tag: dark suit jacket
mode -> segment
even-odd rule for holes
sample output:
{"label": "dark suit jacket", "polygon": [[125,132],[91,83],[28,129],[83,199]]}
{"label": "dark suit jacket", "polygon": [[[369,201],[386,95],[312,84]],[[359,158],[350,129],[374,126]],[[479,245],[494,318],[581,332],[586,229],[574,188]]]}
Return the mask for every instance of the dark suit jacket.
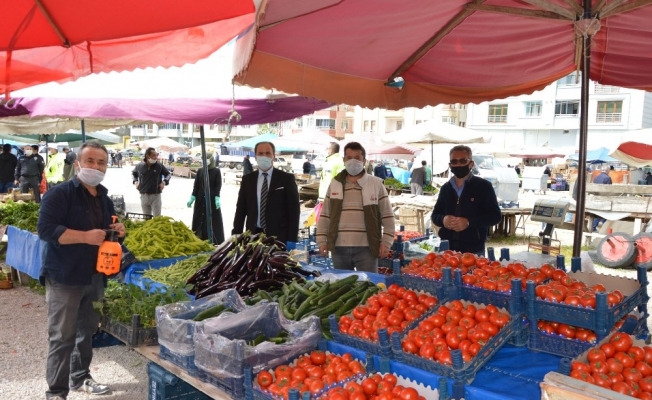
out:
{"label": "dark suit jacket", "polygon": [[[269,186],[266,214],[267,235],[276,236],[281,242],[297,242],[300,216],[299,195],[294,175],[285,172],[274,168]],[[257,191],[258,170],[243,176],[237,202],[232,234],[242,233],[244,229],[255,232],[258,216],[258,200]]]}

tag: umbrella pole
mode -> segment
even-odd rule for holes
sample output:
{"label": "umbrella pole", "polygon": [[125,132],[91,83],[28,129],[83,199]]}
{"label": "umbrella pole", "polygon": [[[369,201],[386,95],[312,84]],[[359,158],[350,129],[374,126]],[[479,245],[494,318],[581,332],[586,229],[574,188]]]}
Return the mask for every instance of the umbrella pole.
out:
{"label": "umbrella pole", "polygon": [[206,229],[209,243],[213,243],[212,223],[212,219],[210,191],[210,181],[208,173],[208,166],[207,161],[204,128],[203,123],[200,127],[200,142],[202,158],[203,182],[205,203],[206,213]]}
{"label": "umbrella pole", "polygon": [[83,118],[81,121],[81,137],[82,143],[85,143],[86,141],[85,121]]}
{"label": "umbrella pole", "polygon": [[[434,169],[434,141],[432,140],[430,141],[431,147],[431,171],[435,170]],[[428,176],[428,181],[430,181],[432,180],[432,176],[430,176],[429,178]]]}
{"label": "umbrella pole", "polygon": [[[591,50],[590,52],[591,37],[584,33],[582,41],[582,73],[580,111],[580,124],[579,147],[577,188],[576,211],[576,217],[574,230],[573,257],[579,257],[581,249],[582,239],[584,229],[586,176],[587,141],[588,131],[588,109],[589,95]],[[584,0],[584,13],[583,18],[591,18],[591,0]]]}

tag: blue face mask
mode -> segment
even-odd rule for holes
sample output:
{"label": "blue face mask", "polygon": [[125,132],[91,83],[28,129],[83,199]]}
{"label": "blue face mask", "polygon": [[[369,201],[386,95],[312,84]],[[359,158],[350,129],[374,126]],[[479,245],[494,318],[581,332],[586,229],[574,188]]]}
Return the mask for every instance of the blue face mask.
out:
{"label": "blue face mask", "polygon": [[272,159],[268,157],[261,156],[257,156],[256,159],[258,166],[260,170],[265,171],[269,170],[272,166]]}

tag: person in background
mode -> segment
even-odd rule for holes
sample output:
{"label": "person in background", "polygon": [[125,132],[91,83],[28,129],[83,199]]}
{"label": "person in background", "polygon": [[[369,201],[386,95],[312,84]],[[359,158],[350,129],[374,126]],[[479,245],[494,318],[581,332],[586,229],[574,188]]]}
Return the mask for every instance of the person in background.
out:
{"label": "person in background", "polygon": [[407,164],[407,170],[410,171],[412,170],[412,167],[414,163],[415,159],[413,156],[412,158]]}
{"label": "person in background", "polygon": [[41,197],[39,187],[45,166],[41,157],[33,154],[34,150],[29,144],[24,147],[24,155],[18,158],[15,173],[15,186],[20,184],[20,188],[23,193],[28,193],[29,189],[32,189],[36,203],[40,203]]}
{"label": "person in background", "polygon": [[316,168],[314,163],[314,159],[310,159],[310,169],[309,174],[310,174],[312,178],[312,176],[316,177]]}
{"label": "person in background", "polygon": [[253,167],[250,160],[250,156],[248,154],[244,156],[243,163],[243,176],[253,172]]}
{"label": "person in background", "polygon": [[45,168],[46,182],[47,180],[48,190],[61,182],[65,181],[64,173],[65,159],[65,154],[59,153],[56,147],[53,146],[48,148],[49,153],[48,162]]}
{"label": "person in background", "polygon": [[426,161],[421,161],[421,167],[413,169],[410,175],[411,179],[410,180],[410,184],[411,194],[416,195],[423,195],[423,187],[426,180],[426,171],[425,167],[426,165]]}
{"label": "person in background", "polygon": [[377,272],[378,258],[387,258],[394,239],[395,224],[393,211],[385,188],[381,179],[368,174],[364,169],[366,151],[358,142],[349,142],[344,149],[345,170],[341,171],[330,183],[323,205],[317,228],[316,239],[320,254],[325,257],[331,252],[334,268],[372,272]]}
{"label": "person in background", "polygon": [[516,166],[515,164],[515,168],[514,166],[515,171],[519,177],[521,174],[521,170],[518,164]]}
{"label": "person in background", "polygon": [[374,169],[374,173],[373,171],[374,176],[379,178],[383,180],[387,179],[387,172],[386,168],[383,163],[379,161]]}
{"label": "person in background", "polygon": [[4,144],[2,147],[2,152],[0,155],[0,193],[7,193],[9,189],[14,187],[14,175],[18,161],[17,157],[11,152],[12,149],[10,144]]}
{"label": "person in background", "polygon": [[311,165],[310,160],[310,158],[307,158],[305,162],[304,162],[302,166],[302,170],[303,174],[310,174]]}
{"label": "person in background", "polygon": [[92,304],[102,299],[107,282],[106,276],[96,272],[98,248],[105,241],[106,229],[118,230],[121,240],[126,235],[123,223],[112,223],[112,216],[116,213],[106,188],[100,184],[104,178],[107,166],[108,152],[102,144],[87,141],[79,148],[79,159],[76,163],[78,173],[76,178],[56,186],[45,194],[40,209],[37,228],[38,235],[44,244],[39,281],[45,286],[49,345],[46,364],[47,399],[65,400],[71,390],[97,395],[109,392],[109,387],[94,380],[90,372],[90,366],[93,358],[92,337],[97,330],[100,319]]}
{"label": "person in background", "polygon": [[115,156],[115,158],[118,168],[122,168],[122,154],[121,152],[117,152]]}
{"label": "person in background", "polygon": [[[597,184],[612,185],[612,180],[607,171],[603,170],[594,178],[593,183]],[[595,215],[593,222],[592,228],[592,232],[597,232],[598,226],[601,222],[602,223],[606,222],[606,219]]]}
{"label": "person in background", "polygon": [[646,174],[646,184],[648,185],[652,185],[652,173],[648,172]]}
{"label": "person in background", "polygon": [[430,185],[432,181],[432,170],[431,166],[427,165],[427,161],[423,160],[422,164],[425,163],[424,167],[425,171],[425,182],[424,186]]}
{"label": "person in background", "polygon": [[551,171],[549,167],[549,166],[546,165],[543,174],[548,176],[549,178],[551,175]]}
{"label": "person in background", "polygon": [[75,175],[74,163],[76,159],[76,155],[69,147],[65,147],[61,150],[65,153],[64,169],[63,176],[64,176],[64,180],[68,181],[73,179]]}
{"label": "person in background", "polygon": [[[296,243],[298,239],[300,208],[298,190],[294,175],[273,167],[273,161],[275,157],[275,148],[272,142],[258,142],[254,150],[258,167],[257,171],[243,176],[239,191],[233,225],[232,234],[240,234],[245,229],[255,233],[262,232],[269,236],[276,236],[278,240],[284,243]],[[290,250],[292,245],[287,245]]]}
{"label": "person in background", "polygon": [[343,159],[340,155],[340,145],[335,142],[331,142],[327,150],[327,154],[321,173],[318,197],[321,201],[324,199],[331,181],[336,176],[344,169]]}
{"label": "person in background", "polygon": [[165,166],[161,165],[157,160],[157,152],[153,147],[146,150],[144,160],[137,165],[132,172],[133,178],[133,183],[140,193],[141,207],[144,214],[151,215],[155,217],[160,215],[162,206],[161,193],[164,187],[168,184],[171,177],[170,173]]}
{"label": "person in background", "polygon": [[171,164],[175,161],[174,158],[174,154],[171,152],[170,152],[168,157],[168,161],[170,165]]}
{"label": "person in background", "polygon": [[432,221],[435,225],[440,227],[439,232],[441,239],[448,240],[451,250],[484,255],[488,228],[499,223],[501,219],[501,213],[494,190],[490,182],[482,178],[476,177],[471,173],[474,163],[472,156],[472,151],[468,146],[458,145],[452,148],[449,153],[449,167],[454,176],[442,186],[432,213]]}
{"label": "person in background", "polygon": [[43,163],[44,166],[45,164],[44,157],[39,154],[39,146],[37,145],[31,145],[32,150],[32,154]]}
{"label": "person in background", "polygon": [[[212,243],[218,245],[225,241],[223,222],[220,206],[220,193],[222,185],[222,178],[220,170],[215,163],[215,159],[212,153],[207,153],[207,157],[210,198],[211,215]],[[204,183],[204,169],[199,167],[195,179],[192,194],[187,204],[188,209],[195,203],[193,211],[192,230],[201,240],[208,240],[207,228],[206,209]]]}

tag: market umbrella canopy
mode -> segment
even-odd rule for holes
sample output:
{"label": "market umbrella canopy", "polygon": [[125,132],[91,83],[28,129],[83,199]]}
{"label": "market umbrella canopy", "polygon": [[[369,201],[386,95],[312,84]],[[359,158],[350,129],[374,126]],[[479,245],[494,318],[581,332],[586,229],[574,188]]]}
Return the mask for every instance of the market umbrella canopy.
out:
{"label": "market umbrella canopy", "polygon": [[450,124],[439,122],[434,120],[430,120],[415,125],[409,126],[391,133],[386,134],[380,137],[383,143],[417,143],[421,142],[434,143],[451,143],[458,144],[481,143],[489,141],[489,138],[485,137],[486,134],[469,129]]}
{"label": "market umbrella canopy", "polygon": [[[609,156],[612,151],[602,146],[601,148],[593,150],[587,152],[586,162],[593,164],[599,164],[604,163],[617,162],[618,160]],[[579,154],[576,153],[569,156],[568,158],[572,160],[579,161]]]}
{"label": "market umbrella canopy", "polygon": [[642,167],[652,165],[652,140],[646,140],[641,138],[640,141],[629,141],[621,143],[610,155],[612,157],[629,165],[641,168]]}
{"label": "market umbrella canopy", "polygon": [[[16,117],[12,117],[0,118],[0,134],[20,135],[41,134],[58,134],[72,130],[79,130],[82,119],[73,117],[59,117],[39,116],[31,117],[27,115]],[[122,126],[142,124],[143,123],[132,119],[109,119],[93,118],[86,121],[85,126],[87,131],[91,132],[117,128]]]}
{"label": "market umbrella canopy", "polygon": [[531,148],[527,149],[513,150],[509,152],[509,156],[512,157],[528,159],[539,159],[550,158],[565,157],[566,154],[559,152],[555,152],[554,150],[546,148]]}
{"label": "market umbrella canopy", "polygon": [[592,35],[590,78],[597,83],[652,90],[652,8],[648,0],[592,0],[591,18],[583,19],[582,0],[454,0],[442,1],[420,0],[384,0],[381,6],[367,0],[311,0],[275,0],[259,11],[258,26],[239,37],[235,71],[239,82],[250,86],[271,88],[337,103],[393,109],[451,103],[476,103],[540,90],[552,82],[581,68],[581,39],[585,34]]}
{"label": "market umbrella canopy", "polygon": [[169,138],[165,137],[159,137],[151,139],[145,140],[136,143],[141,149],[145,149],[151,147],[156,149],[160,151],[165,151],[173,153],[176,152],[184,152],[188,150],[188,146],[182,144]]}
{"label": "market umbrella canopy", "polygon": [[252,0],[233,0],[217,4],[212,0],[195,0],[190,3],[173,0],[119,0],[105,1],[5,0],[0,2],[2,13],[2,28],[0,32],[0,93],[7,93],[44,82],[73,80],[92,73],[129,70],[151,66],[180,66],[209,56],[253,23],[255,8]]}
{"label": "market umbrella canopy", "polygon": [[292,134],[279,137],[273,140],[273,143],[278,146],[284,146],[301,148],[310,152],[323,152],[331,142],[337,142],[338,139],[318,129],[310,129],[308,130],[304,130]]}
{"label": "market umbrella canopy", "polygon": [[271,142],[278,137],[277,135],[272,133],[268,133],[260,135],[238,142],[232,143],[226,145],[226,147],[231,148],[254,149],[257,143],[264,142]]}

